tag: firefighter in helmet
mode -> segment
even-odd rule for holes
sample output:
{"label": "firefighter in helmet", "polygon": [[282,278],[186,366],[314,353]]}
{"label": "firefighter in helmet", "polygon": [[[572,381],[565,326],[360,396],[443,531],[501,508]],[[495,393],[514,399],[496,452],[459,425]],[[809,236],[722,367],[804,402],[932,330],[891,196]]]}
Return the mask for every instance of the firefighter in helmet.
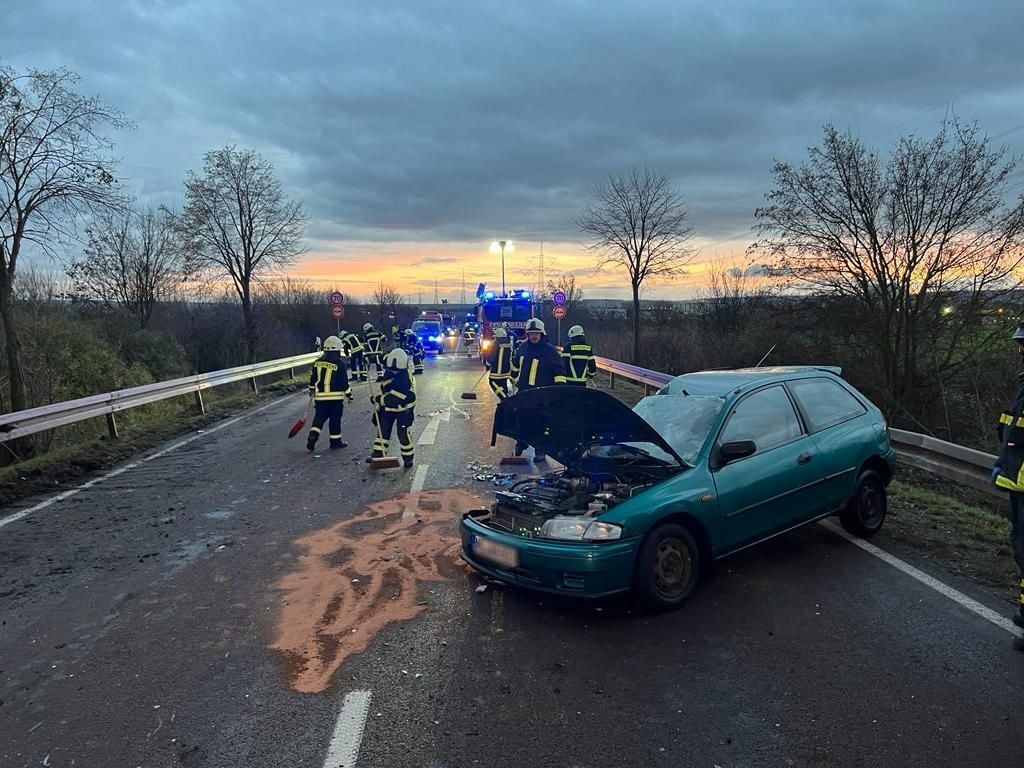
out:
{"label": "firefighter in helmet", "polygon": [[568,330],[569,344],[563,351],[562,355],[566,368],[566,383],[584,387],[596,374],[597,368],[592,346],[587,343],[583,326],[575,325]]}
{"label": "firefighter in helmet", "polygon": [[371,323],[365,323],[363,327],[363,337],[366,349],[365,356],[365,362],[367,374],[369,374],[370,364],[374,366],[377,381],[381,381],[384,377],[383,360],[384,354],[385,338],[384,334],[376,330]]}
{"label": "firefighter in helmet", "polygon": [[387,354],[385,362],[386,371],[381,386],[381,395],[374,395],[371,399],[376,408],[374,415],[375,422],[378,428],[371,457],[367,458],[367,462],[374,458],[384,458],[388,453],[392,428],[396,426],[401,457],[406,468],[412,467],[414,458],[414,444],[409,430],[413,423],[415,416],[414,412],[416,397],[413,381],[409,374],[409,358],[405,350],[397,349]]}
{"label": "firefighter in helmet", "polygon": [[330,336],[323,343],[323,351],[321,357],[313,363],[309,386],[309,392],[315,403],[315,411],[312,425],[307,438],[307,450],[313,452],[325,421],[329,426],[329,448],[334,449],[344,448],[349,444],[342,439],[341,424],[345,400],[352,403],[353,397],[349,384],[347,367],[342,355],[342,341],[336,336]]}
{"label": "firefighter in helmet", "polygon": [[424,367],[425,351],[422,344],[412,329],[406,329],[404,338],[403,349],[412,360],[414,368],[413,372],[416,376],[424,373]]}
{"label": "firefighter in helmet", "polygon": [[357,333],[350,331],[345,331],[342,337],[342,343],[350,361],[350,365],[351,377],[353,381],[367,381],[367,375],[365,365],[365,347],[361,338]]}
{"label": "firefighter in helmet", "polygon": [[[519,344],[512,366],[512,376],[518,392],[550,385],[567,383],[563,360],[555,348],[547,339],[543,321],[535,317],[527,322],[525,330],[526,342]],[[524,443],[516,442],[515,455],[520,456],[528,446]],[[546,461],[546,455],[535,452],[534,461]]]}
{"label": "firefighter in helmet", "polygon": [[493,330],[494,339],[485,359],[485,364],[488,371],[488,383],[500,401],[511,395],[511,381],[513,352],[506,330],[502,327],[498,327]]}
{"label": "firefighter in helmet", "polygon": [[[1019,605],[1012,617],[1013,623],[1024,629],[1024,372],[1018,374],[1017,391],[1012,405],[1001,413],[997,429],[1000,442],[1000,452],[992,473],[992,479],[996,486],[1007,491],[1009,496],[1011,529],[1010,536],[1012,553],[1017,566],[1019,583]],[[1024,359],[1024,323],[1020,323],[1012,335],[1020,354]],[[1013,647],[1024,652],[1024,637],[1016,637]]]}

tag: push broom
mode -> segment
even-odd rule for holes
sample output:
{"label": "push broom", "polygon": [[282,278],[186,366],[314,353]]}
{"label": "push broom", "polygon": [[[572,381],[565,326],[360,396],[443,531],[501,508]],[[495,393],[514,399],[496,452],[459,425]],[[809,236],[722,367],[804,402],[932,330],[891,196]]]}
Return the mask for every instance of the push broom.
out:
{"label": "push broom", "polygon": [[296,421],[291,428],[288,435],[288,439],[292,438],[302,430],[310,416],[314,403],[314,398],[310,395],[303,417]]}
{"label": "push broom", "polygon": [[461,393],[461,399],[468,400],[477,400],[477,395],[475,390],[479,385],[482,380],[490,371],[486,369],[476,381],[472,390]]}
{"label": "push broom", "polygon": [[[369,463],[370,470],[378,470],[390,468],[398,468],[400,464],[398,457],[385,456],[381,457],[371,457]],[[382,390],[379,390],[381,398],[381,404],[380,408],[373,404],[372,383],[370,387],[371,395],[371,405],[374,407],[373,420],[376,427],[379,440],[378,445],[383,446],[384,441],[382,433],[380,411],[383,406]]]}

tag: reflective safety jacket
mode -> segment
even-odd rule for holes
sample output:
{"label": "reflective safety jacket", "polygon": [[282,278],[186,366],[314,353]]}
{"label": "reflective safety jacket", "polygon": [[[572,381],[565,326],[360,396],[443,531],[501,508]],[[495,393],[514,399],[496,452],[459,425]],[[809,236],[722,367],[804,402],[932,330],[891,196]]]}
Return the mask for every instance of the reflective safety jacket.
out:
{"label": "reflective safety jacket", "polygon": [[492,345],[485,359],[486,365],[489,370],[489,377],[492,379],[506,379],[510,377],[512,372],[513,356],[513,352],[511,344],[507,342]]}
{"label": "reflective safety jacket", "polygon": [[320,358],[313,363],[309,384],[309,392],[316,401],[332,401],[352,398],[348,377],[348,371],[347,366],[339,351],[325,351]]}
{"label": "reflective safety jacket", "polygon": [[997,465],[999,469],[995,482],[997,486],[1009,491],[1024,493],[1024,372],[1018,376],[1018,388],[1014,402],[1011,407],[1001,413],[997,429],[1001,445]]}
{"label": "reflective safety jacket", "polygon": [[381,405],[385,411],[398,412],[414,409],[416,398],[416,393],[408,369],[395,370],[388,368],[385,373],[385,377],[382,381],[381,386],[382,400]]}
{"label": "reflective safety jacket", "polygon": [[542,334],[539,342],[535,344],[528,341],[520,343],[512,367],[512,375],[515,380],[519,392],[539,387],[566,383],[564,365],[561,357],[553,345],[548,342],[546,335]]}
{"label": "reflective safety jacket", "polygon": [[343,344],[350,355],[357,354],[364,351],[364,346],[359,336],[355,332],[345,331],[342,337]]}
{"label": "reflective safety jacket", "polygon": [[374,329],[366,333],[365,340],[367,352],[371,355],[379,355],[383,353],[385,341],[384,334]]}
{"label": "reflective safety jacket", "polygon": [[571,340],[569,345],[564,349],[562,355],[566,368],[566,378],[568,383],[584,383],[595,376],[597,369],[592,347],[586,341],[584,337],[579,336]]}
{"label": "reflective safety jacket", "polygon": [[414,336],[406,336],[403,344],[403,348],[409,356],[421,361],[425,355],[424,347],[418,338]]}

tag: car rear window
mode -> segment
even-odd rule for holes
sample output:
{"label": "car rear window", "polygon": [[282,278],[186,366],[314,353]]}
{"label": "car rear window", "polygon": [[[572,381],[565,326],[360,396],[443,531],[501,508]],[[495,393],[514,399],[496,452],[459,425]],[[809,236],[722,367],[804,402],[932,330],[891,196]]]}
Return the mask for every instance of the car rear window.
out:
{"label": "car rear window", "polygon": [[788,386],[800,405],[808,421],[808,427],[813,432],[817,432],[864,414],[866,410],[863,404],[838,383],[826,378],[812,378],[788,382]]}

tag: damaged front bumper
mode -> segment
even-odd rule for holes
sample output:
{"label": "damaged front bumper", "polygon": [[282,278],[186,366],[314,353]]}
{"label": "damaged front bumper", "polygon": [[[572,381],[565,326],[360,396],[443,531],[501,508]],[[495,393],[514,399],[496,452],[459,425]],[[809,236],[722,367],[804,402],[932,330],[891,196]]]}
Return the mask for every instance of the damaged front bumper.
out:
{"label": "damaged front bumper", "polygon": [[491,513],[483,509],[464,513],[460,522],[461,557],[479,572],[510,584],[547,592],[597,598],[627,591],[631,588],[634,561],[639,539],[628,539],[597,543],[528,538],[520,535],[498,531],[482,523]]}

